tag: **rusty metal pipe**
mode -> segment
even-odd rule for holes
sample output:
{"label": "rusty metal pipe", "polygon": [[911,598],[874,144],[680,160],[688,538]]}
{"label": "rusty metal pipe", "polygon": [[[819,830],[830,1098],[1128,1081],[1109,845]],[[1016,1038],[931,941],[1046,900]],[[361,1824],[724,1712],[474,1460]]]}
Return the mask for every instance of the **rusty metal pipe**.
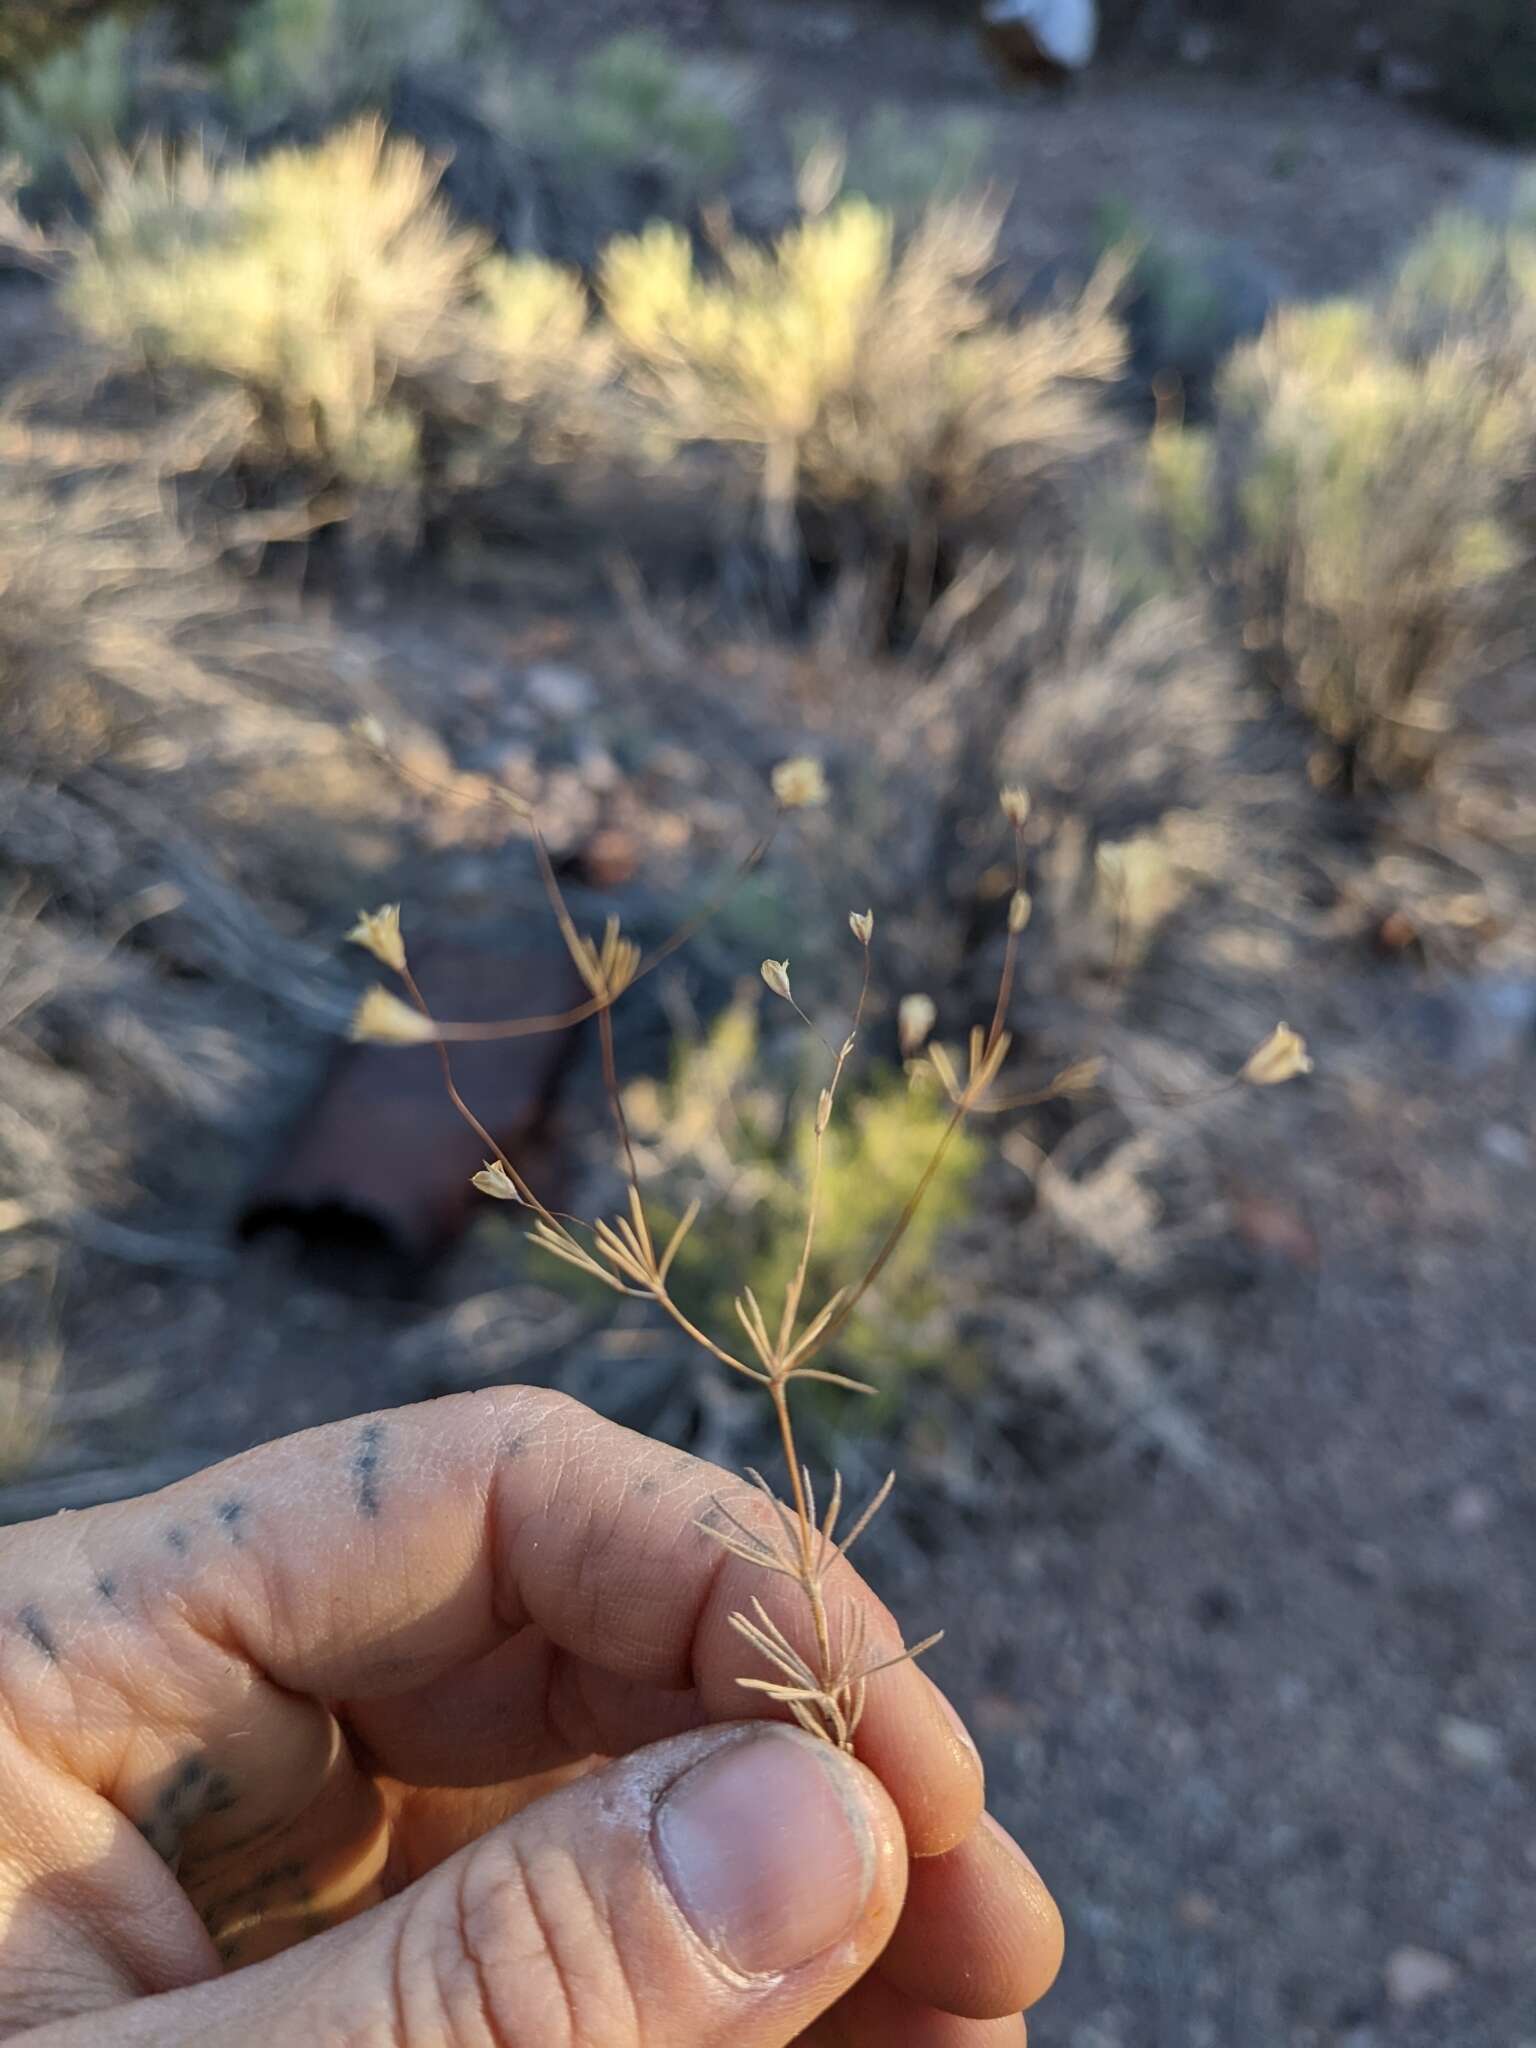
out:
{"label": "rusty metal pipe", "polygon": [[[339,1048],[318,1090],[240,1209],[235,1231],[247,1244],[277,1232],[288,1234],[308,1275],[351,1291],[404,1292],[420,1283],[463,1232],[482,1200],[469,1185],[486,1149],[447,1099],[436,1048],[347,1045]],[[576,1029],[541,1036],[456,1045],[451,1054],[455,1081],[469,1106],[542,1194],[556,1159],[552,1121],[560,1088],[579,1040]],[[470,1022],[559,1013],[580,1003],[587,993],[565,952],[503,953],[438,942],[413,948],[413,970],[434,1013]]]}

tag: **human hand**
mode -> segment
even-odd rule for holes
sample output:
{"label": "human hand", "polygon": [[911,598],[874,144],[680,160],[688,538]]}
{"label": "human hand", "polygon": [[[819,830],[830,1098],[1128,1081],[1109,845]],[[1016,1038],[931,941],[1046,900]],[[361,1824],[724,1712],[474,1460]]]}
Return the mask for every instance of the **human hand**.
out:
{"label": "human hand", "polygon": [[[744,1647],[727,1618],[756,1595],[794,1641],[804,1632],[793,1589],[732,1558],[695,1526],[717,1496],[748,1517],[764,1506],[742,1483],[542,1390],[502,1389],[334,1425],[258,1449],[152,1496],[0,1532],[0,2039],[39,2048],[219,2048],[274,2037],[286,2048],[785,2048],[1018,2048],[1022,2007],[1045,1991],[1060,1961],[1061,1922],[1034,1870],[984,1813],[981,1764],[936,1687],[909,1663],[873,1683],[854,1762],[774,1719],[739,1685]],[[897,1646],[896,1624],[846,1565],[827,1584],[835,1628],[863,1608],[871,1650]]]}

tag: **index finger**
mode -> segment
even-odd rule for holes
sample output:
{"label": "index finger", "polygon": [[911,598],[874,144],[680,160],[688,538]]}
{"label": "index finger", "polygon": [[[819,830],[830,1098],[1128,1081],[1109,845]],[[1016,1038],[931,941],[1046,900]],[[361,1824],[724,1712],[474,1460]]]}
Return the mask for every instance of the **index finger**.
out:
{"label": "index finger", "polygon": [[[417,1689],[487,1654],[532,1623],[562,1650],[618,1677],[696,1695],[704,1718],[722,1720],[775,1711],[736,1681],[759,1672],[728,1618],[759,1597],[793,1640],[807,1635],[798,1589],[730,1555],[697,1526],[714,1498],[741,1485],[715,1468],[638,1436],[547,1390],[508,1387],[329,1425],[255,1450],[146,1499],[68,1517],[73,1555],[62,1567],[45,1549],[58,1520],[13,1531],[5,1581],[24,1590],[0,1616],[0,1681],[14,1657],[47,1691],[78,1655],[98,1685],[133,1665],[124,1620],[149,1623],[176,1670],[191,1670],[200,1647],[285,1691],[336,1701],[380,1699]],[[915,1854],[940,1854],[968,1834],[981,1809],[981,1774],[976,1754],[926,1678],[907,1664],[872,1683],[858,1751],[891,1792]],[[872,1661],[900,1647],[891,1615],[846,1565],[827,1582],[833,1630],[862,1627]],[[91,1644],[110,1618],[110,1671]]]}

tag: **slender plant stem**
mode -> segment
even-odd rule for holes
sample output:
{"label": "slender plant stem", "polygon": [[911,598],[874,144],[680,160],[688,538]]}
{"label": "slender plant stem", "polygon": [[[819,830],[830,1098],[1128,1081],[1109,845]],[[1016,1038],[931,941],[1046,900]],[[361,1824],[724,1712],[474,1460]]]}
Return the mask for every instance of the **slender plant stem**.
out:
{"label": "slender plant stem", "polygon": [[[1003,963],[994,1008],[985,1043],[989,1051],[997,1042],[1005,1022],[1015,976],[1019,935],[1010,929],[1007,935]],[[1022,827],[1014,826],[1015,889],[1023,888],[1024,864]]]}
{"label": "slender plant stem", "polygon": [[837,1090],[862,1022],[870,983],[871,965],[870,950],[866,943],[861,986],[852,1024],[835,1058],[832,1073],[826,1092],[826,1110],[818,1103],[813,1130],[813,1154],[808,1193],[806,1220],[799,1260],[786,1294],[776,1350],[782,1362],[789,1354],[810,1265],[818,1219],[825,1150],[825,1134]]}
{"label": "slender plant stem", "polygon": [[811,1608],[817,1643],[820,1676],[829,1686],[833,1668],[829,1625],[816,1566],[816,1533],[812,1522],[790,1414],[787,1376],[772,1379],[769,1389],[778,1423],[800,1540],[802,1580]]}
{"label": "slender plant stem", "polygon": [[760,1384],[766,1383],[766,1375],[729,1352],[698,1328],[678,1306],[664,1285],[653,1284],[651,1291],[652,1297],[686,1335],[722,1364]]}

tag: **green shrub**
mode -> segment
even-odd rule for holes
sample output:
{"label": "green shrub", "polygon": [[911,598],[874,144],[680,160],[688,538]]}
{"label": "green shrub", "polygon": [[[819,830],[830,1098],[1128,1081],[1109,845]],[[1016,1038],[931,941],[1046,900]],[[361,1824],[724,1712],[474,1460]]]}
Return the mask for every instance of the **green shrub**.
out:
{"label": "green shrub", "polygon": [[[657,1217],[700,1197],[701,1215],[677,1256],[675,1295],[708,1328],[735,1329],[732,1299],[745,1281],[765,1304],[774,1302],[796,1264],[805,1227],[804,1178],[810,1166],[812,1113],[820,1079],[776,1081],[760,1056],[756,1002],[738,998],[699,1044],[679,1050],[668,1082],[635,1084],[625,1099],[642,1162],[658,1185]],[[819,1303],[873,1255],[932,1156],[948,1118],[948,1104],[887,1071],[853,1092],[827,1132],[818,1231],[806,1298]],[[827,1363],[870,1379],[878,1388],[879,1403],[838,1410],[843,1421],[873,1420],[896,1400],[908,1373],[943,1368],[952,1352],[953,1322],[945,1319],[938,1253],[941,1237],[969,1214],[971,1181],[984,1153],[981,1140],[964,1131],[952,1143],[920,1209],[872,1295],[846,1327]],[[934,1317],[945,1322],[943,1337],[934,1336]]]}
{"label": "green shrub", "polygon": [[1426,775],[1452,716],[1453,693],[1466,679],[1479,617],[1515,555],[1500,509],[1521,452],[1520,408],[1483,374],[1479,355],[1458,344],[1441,345],[1415,361],[1394,350],[1370,306],[1338,302],[1278,316],[1261,341],[1234,354],[1220,383],[1218,429],[1222,493],[1217,529],[1233,548],[1228,571],[1245,607],[1245,638],[1338,749],[1351,773],[1386,782],[1412,782]]}
{"label": "green shrub", "polygon": [[[915,118],[910,108],[879,106],[846,137],[834,123],[817,116],[796,118],[788,127],[790,146],[806,201],[816,195],[828,204],[835,193],[864,199],[892,214],[900,223],[911,224],[930,204],[956,201],[983,183],[994,140],[993,125],[983,117],[958,113],[930,120]],[[808,211],[821,210],[809,202]]]}
{"label": "green shrub", "polygon": [[599,293],[616,336],[628,388],[662,444],[714,443],[733,452],[753,489],[768,549],[784,565],[797,563],[803,546],[802,513],[810,506],[841,522],[851,552],[904,550],[910,564],[931,562],[939,544],[1001,501],[1016,505],[1030,486],[1107,438],[1098,394],[1123,361],[1122,336],[1108,309],[1116,279],[1102,272],[1077,300],[1012,325],[995,318],[977,283],[993,263],[1000,221],[996,208],[978,201],[931,208],[908,237],[898,236],[890,213],[851,197],[791,229],[769,250],[737,237],[724,242],[712,272],[699,270],[687,235],[666,223],[609,245],[599,269]]}
{"label": "green shrub", "polygon": [[123,128],[131,96],[130,31],[122,21],[107,19],[95,25],[75,44],[60,49],[16,84],[0,87],[0,154],[8,150],[20,157],[33,179],[46,179],[59,172],[74,151],[97,152],[112,142]]}
{"label": "green shrub", "polygon": [[662,180],[667,201],[677,210],[718,188],[736,161],[739,145],[737,126],[716,92],[709,91],[660,37],[643,31],[613,38],[579,63],[568,85],[539,72],[522,75],[511,90],[510,124],[518,141],[552,161],[573,184],[583,186],[643,169]]}
{"label": "green shrub", "polygon": [[406,69],[458,59],[472,52],[483,28],[478,0],[434,0],[426,7],[417,0],[260,0],[245,10],[220,70],[224,87],[244,119],[259,126],[284,120],[305,109],[348,108],[382,99]]}

